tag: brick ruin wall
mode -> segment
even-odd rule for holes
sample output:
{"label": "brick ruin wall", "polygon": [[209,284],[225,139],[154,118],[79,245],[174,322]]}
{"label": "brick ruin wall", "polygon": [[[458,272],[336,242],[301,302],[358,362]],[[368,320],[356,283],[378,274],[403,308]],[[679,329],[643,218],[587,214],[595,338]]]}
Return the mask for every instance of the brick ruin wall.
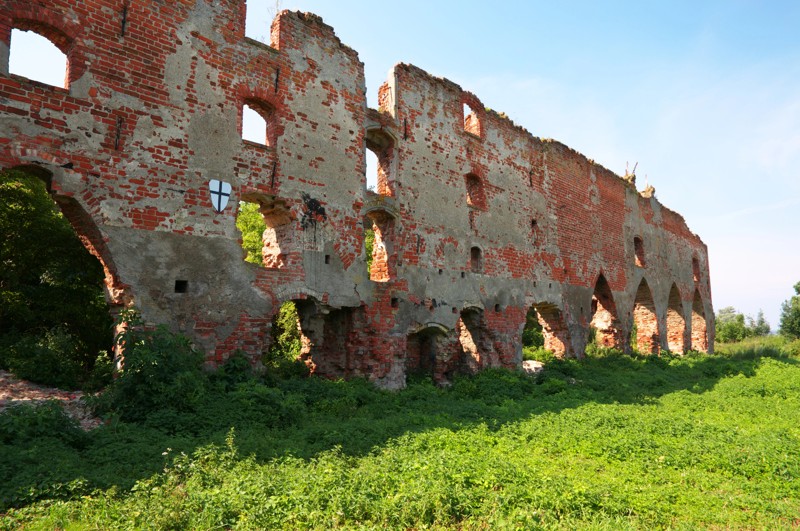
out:
{"label": "brick ruin wall", "polygon": [[[455,84],[403,63],[395,66],[379,92],[379,109],[367,108],[363,64],[318,16],[285,11],[273,21],[270,46],[244,37],[244,0],[0,0],[0,168],[24,168],[48,179],[52,195],[86,246],[105,266],[107,299],[114,310],[135,305],[147,323],[163,323],[190,337],[214,365],[240,349],[256,364],[271,340],[271,320],[285,300],[297,302],[306,360],[318,374],[337,377],[363,376],[385,388],[403,388],[407,372],[424,371],[443,383],[455,372],[493,366],[516,367],[521,364],[521,338],[528,311],[535,308],[549,348],[562,355],[582,357],[591,333],[599,344],[648,352],[710,350],[714,340],[707,248],[680,217],[647,192],[638,193],[631,177],[620,177],[560,143],[532,136]],[[36,31],[57,45],[69,58],[66,88],[53,87],[8,73],[13,28]],[[235,215],[240,200],[259,203],[266,224],[263,266],[245,262]],[[264,145],[241,139],[243,105],[255,107],[268,123]],[[219,214],[212,206],[208,182],[214,179],[232,184],[230,205]],[[374,192],[366,187],[366,149],[378,155],[378,186]],[[375,229],[374,264],[368,272],[364,238],[366,226]]]}

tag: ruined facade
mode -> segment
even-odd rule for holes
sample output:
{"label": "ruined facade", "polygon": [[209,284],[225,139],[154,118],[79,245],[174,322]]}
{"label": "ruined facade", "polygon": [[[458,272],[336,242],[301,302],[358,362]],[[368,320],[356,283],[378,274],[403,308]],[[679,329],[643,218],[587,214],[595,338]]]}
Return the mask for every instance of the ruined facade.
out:
{"label": "ruined facade", "polygon": [[[528,311],[535,308],[549,348],[565,356],[581,356],[590,338],[602,345],[648,352],[706,350],[713,344],[713,318],[706,247],[678,214],[661,205],[652,193],[638,193],[632,179],[620,177],[560,143],[536,138],[455,84],[403,63],[396,66],[379,92],[379,109],[367,108],[362,62],[317,15],[282,12],[272,24],[270,46],[245,37],[245,0],[0,0],[0,168],[23,168],[47,179],[53,196],[86,245],[105,267],[108,299],[113,308],[136,306],[147,323],[165,323],[190,337],[213,365],[240,349],[256,363],[270,340],[271,320],[284,300],[297,302],[306,358],[320,375],[363,376],[386,388],[402,388],[407,372],[424,371],[442,383],[455,371],[521,364],[521,334]],[[37,31],[63,51],[69,60],[66,88],[50,86],[8,73],[12,28]],[[262,266],[246,263],[236,222],[238,201],[257,202],[266,222]],[[254,108],[267,121],[263,144],[241,139],[243,106]],[[211,204],[210,180],[230,184],[230,204],[219,213]],[[373,192],[366,187],[366,149],[378,155],[378,186]],[[371,267],[368,271],[364,242],[365,226],[376,233]]]}

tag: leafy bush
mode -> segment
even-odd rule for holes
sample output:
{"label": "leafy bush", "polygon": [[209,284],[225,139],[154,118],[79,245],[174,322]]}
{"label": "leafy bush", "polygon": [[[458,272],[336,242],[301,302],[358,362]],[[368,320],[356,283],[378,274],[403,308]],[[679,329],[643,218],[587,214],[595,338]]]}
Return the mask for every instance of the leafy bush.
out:
{"label": "leafy bush", "polygon": [[143,329],[139,317],[133,312],[126,312],[121,316],[126,330],[118,336],[117,342],[123,353],[123,367],[95,404],[99,413],[116,413],[125,421],[141,421],[156,410],[167,409],[183,413],[192,412],[201,401],[208,386],[208,377],[202,369],[203,355],[194,349],[187,338],[172,333],[164,327],[159,327],[154,330]]}
{"label": "leafy bush", "polygon": [[532,360],[547,363],[557,358],[553,352],[543,347],[532,347],[524,346],[522,350],[523,360]]}

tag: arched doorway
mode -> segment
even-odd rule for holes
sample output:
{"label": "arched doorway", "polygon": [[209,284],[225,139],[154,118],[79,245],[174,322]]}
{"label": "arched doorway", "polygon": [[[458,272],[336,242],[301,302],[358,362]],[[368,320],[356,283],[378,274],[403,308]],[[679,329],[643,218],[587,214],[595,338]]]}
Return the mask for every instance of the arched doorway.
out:
{"label": "arched doorway", "polygon": [[609,285],[604,276],[600,274],[596,282],[591,304],[592,314],[590,325],[595,331],[595,342],[600,346],[610,348],[620,348],[622,345],[622,335],[615,302]]}
{"label": "arched doorway", "polygon": [[666,323],[667,329],[667,341],[670,352],[677,353],[681,353],[685,352],[686,323],[684,317],[682,300],[676,285],[673,282],[669,295],[668,302]]}
{"label": "arched doorway", "polygon": [[658,327],[658,322],[651,290],[646,280],[643,277],[637,289],[634,305],[633,318],[636,336],[635,342],[631,341],[639,352],[646,354],[658,353],[660,350],[660,339]]}

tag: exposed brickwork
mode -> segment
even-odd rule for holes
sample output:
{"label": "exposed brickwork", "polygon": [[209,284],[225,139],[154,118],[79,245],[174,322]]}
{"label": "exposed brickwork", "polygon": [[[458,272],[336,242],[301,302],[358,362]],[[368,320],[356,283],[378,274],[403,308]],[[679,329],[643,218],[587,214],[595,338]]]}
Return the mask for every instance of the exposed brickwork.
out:
{"label": "exposed brickwork", "polygon": [[[478,97],[410,65],[397,65],[379,92],[379,110],[367,109],[362,63],[316,15],[284,12],[273,23],[269,46],[244,37],[245,1],[0,0],[0,167],[25,167],[49,180],[54,196],[82,239],[105,267],[109,300],[117,307],[136,305],[148,323],[165,323],[193,338],[215,364],[239,349],[257,363],[269,340],[272,319],[284,301],[298,301],[306,362],[320,375],[367,377],[384,387],[403,387],[407,372],[423,371],[445,384],[455,372],[521,364],[521,334],[528,308],[536,308],[548,347],[563,356],[582,356],[593,325],[599,344],[627,349],[635,323],[640,351],[704,349],[713,344],[713,319],[706,247],[679,215],[667,209],[649,192],[638,194],[631,175],[622,178],[557,142],[538,138],[482,105]],[[47,37],[68,56],[67,88],[49,86],[8,73],[11,29],[31,29]],[[257,202],[266,222],[262,267],[245,263],[235,222],[238,201]],[[266,121],[263,144],[241,140],[243,105],[256,110]],[[232,184],[230,206],[219,214],[212,208],[208,186],[212,178]],[[366,190],[366,149],[378,156],[378,184],[375,192]],[[371,223],[376,235],[372,272],[367,271],[363,229]]]}

